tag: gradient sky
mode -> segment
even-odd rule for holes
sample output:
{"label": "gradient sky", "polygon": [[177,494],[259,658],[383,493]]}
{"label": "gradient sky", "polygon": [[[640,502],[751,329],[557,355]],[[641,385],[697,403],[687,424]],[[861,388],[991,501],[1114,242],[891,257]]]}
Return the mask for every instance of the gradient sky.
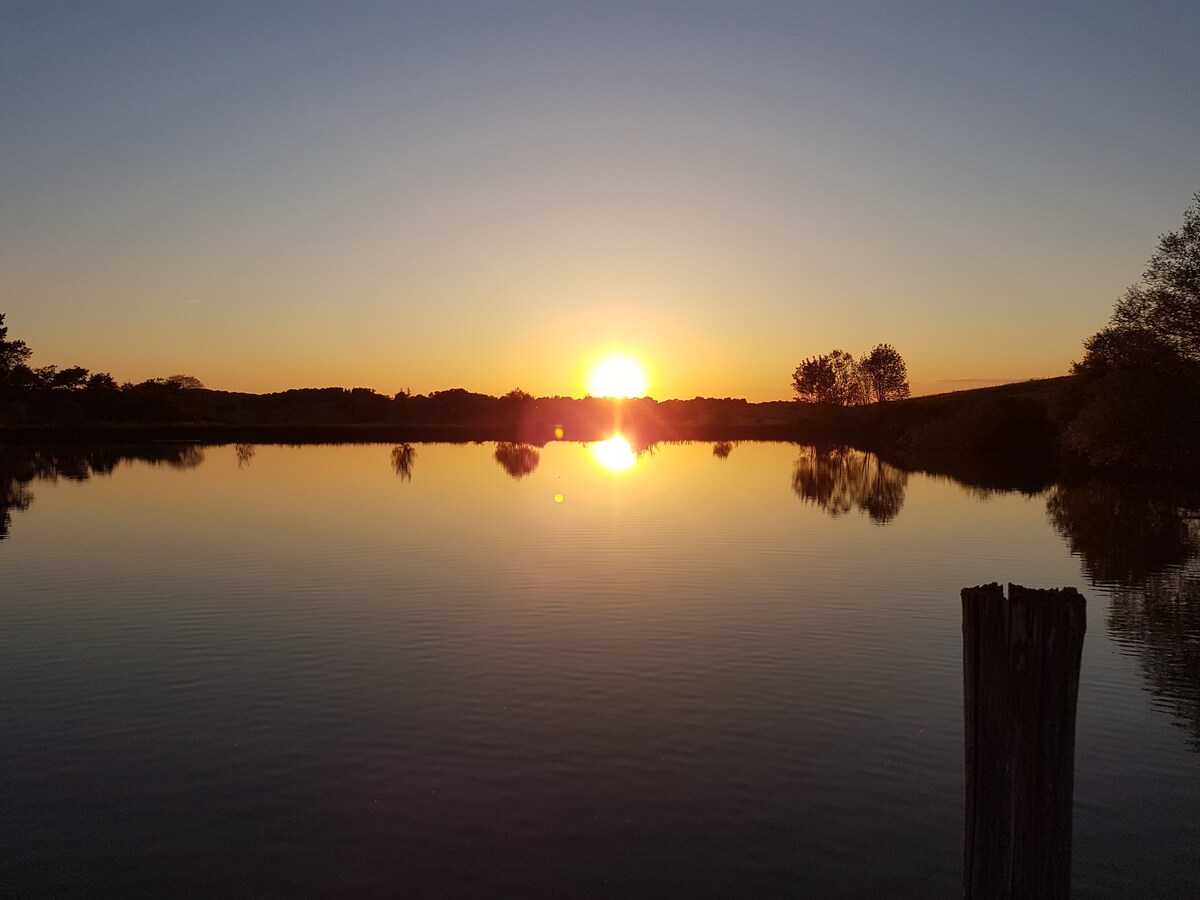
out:
{"label": "gradient sky", "polygon": [[1161,232],[1178,227],[1200,181],[1200,2],[923,3],[564,3],[53,2],[0,0],[0,311],[40,364],[82,365],[129,381],[186,372],[219,389],[261,391],[328,384],[421,392],[449,388],[582,395],[586,366],[607,348],[624,347],[649,363],[654,397],[790,398],[790,372],[805,357],[837,347],[860,353],[885,340],[903,352],[917,393],[1064,373],[1144,266]]}

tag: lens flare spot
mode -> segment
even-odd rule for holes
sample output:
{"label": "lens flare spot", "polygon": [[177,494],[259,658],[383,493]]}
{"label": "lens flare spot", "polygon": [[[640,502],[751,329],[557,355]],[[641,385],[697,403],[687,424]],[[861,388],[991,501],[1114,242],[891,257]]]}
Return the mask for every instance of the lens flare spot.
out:
{"label": "lens flare spot", "polygon": [[556,504],[560,504],[564,502],[564,495],[560,493],[554,495],[554,501]]}

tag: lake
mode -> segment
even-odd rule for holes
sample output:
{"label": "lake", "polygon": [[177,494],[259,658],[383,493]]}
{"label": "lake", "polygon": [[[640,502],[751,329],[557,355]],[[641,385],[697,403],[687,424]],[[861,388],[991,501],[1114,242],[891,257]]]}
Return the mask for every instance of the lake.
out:
{"label": "lake", "polygon": [[1073,884],[1076,897],[1197,897],[1200,881],[1200,503],[1165,489],[1094,482],[1012,493],[898,470],[867,454],[778,443],[662,444],[640,450],[614,443],[151,447],[0,453],[0,894],[26,896],[794,897],[956,897],[962,878],[964,781],[961,588],[995,581],[1079,589],[1089,601],[1077,720]]}

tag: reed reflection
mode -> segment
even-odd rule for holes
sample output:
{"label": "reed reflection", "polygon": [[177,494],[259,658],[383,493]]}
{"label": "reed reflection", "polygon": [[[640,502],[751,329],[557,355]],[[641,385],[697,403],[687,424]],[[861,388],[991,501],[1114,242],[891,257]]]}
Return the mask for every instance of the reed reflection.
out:
{"label": "reed reflection", "polygon": [[40,448],[36,449],[0,446],[0,540],[7,538],[12,522],[12,513],[28,510],[35,497],[28,485],[36,481],[53,483],[59,480],[86,481],[93,477],[110,475],[122,461],[133,460],[180,469],[196,468],[204,462],[204,449],[197,445],[171,444],[162,443],[129,448],[97,447]]}
{"label": "reed reflection", "polygon": [[536,470],[540,462],[540,451],[532,445],[508,442],[499,442],[494,453],[495,460],[511,478],[518,481]]}
{"label": "reed reflection", "polygon": [[416,455],[416,450],[411,444],[403,443],[394,447],[391,451],[391,465],[396,474],[404,481],[412,481],[412,470]]}
{"label": "reed reflection", "polygon": [[1156,487],[1097,482],[1054,487],[1047,498],[1048,519],[1066,540],[1072,552],[1080,557],[1084,572],[1092,582],[1111,588],[1111,605],[1107,623],[1111,636],[1137,659],[1150,691],[1190,730],[1189,747],[1200,752],[1200,495]]}
{"label": "reed reflection", "polygon": [[879,524],[886,524],[896,517],[903,507],[909,474],[881,460],[875,454],[844,447],[820,447],[804,446],[793,465],[792,487],[797,496],[836,517],[855,509],[867,513],[871,520]]}
{"label": "reed reflection", "polygon": [[256,454],[256,447],[252,444],[240,443],[235,445],[235,453],[239,469],[249,465]]}
{"label": "reed reflection", "polygon": [[731,442],[725,441],[715,442],[712,449],[713,456],[719,459],[727,459],[732,452],[734,446]]}

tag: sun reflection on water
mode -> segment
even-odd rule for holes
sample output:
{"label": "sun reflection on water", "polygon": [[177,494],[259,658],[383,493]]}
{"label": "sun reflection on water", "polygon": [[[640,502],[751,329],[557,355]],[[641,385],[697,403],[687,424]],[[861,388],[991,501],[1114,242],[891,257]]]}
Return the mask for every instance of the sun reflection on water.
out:
{"label": "sun reflection on water", "polygon": [[612,472],[618,473],[627,471],[635,466],[637,459],[636,455],[626,438],[618,434],[605,440],[590,445],[590,451],[594,459],[604,468]]}

